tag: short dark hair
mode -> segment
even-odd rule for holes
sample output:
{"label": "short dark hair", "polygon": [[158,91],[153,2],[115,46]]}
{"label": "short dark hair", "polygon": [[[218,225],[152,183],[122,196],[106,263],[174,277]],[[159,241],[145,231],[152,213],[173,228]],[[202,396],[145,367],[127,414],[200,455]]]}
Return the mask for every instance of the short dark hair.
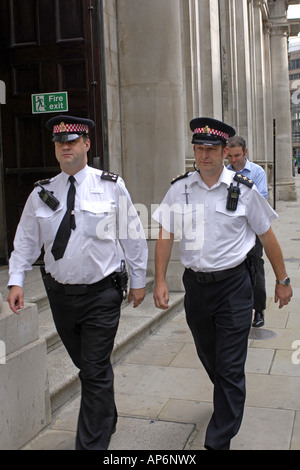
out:
{"label": "short dark hair", "polygon": [[234,136],[228,140],[228,147],[232,148],[235,147],[242,147],[243,152],[245,152],[246,148],[246,143],[245,139],[241,136],[235,135],[237,136]]}

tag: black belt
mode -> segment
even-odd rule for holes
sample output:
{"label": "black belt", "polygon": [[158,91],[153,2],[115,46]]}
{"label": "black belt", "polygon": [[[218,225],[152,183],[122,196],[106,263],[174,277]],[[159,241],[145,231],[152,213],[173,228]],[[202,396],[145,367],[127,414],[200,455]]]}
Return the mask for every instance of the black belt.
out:
{"label": "black belt", "polygon": [[221,281],[240,271],[245,269],[246,265],[246,264],[245,260],[244,262],[237,266],[236,267],[221,271],[209,272],[196,272],[191,269],[192,268],[187,268],[186,271],[198,282],[202,284],[209,284]]}
{"label": "black belt", "polygon": [[102,290],[104,290],[111,287],[115,287],[117,285],[115,283],[116,273],[113,273],[105,278],[95,283],[89,284],[63,284],[58,282],[48,273],[42,272],[44,282],[46,287],[49,287],[58,292],[62,292],[66,295],[85,295],[91,292]]}

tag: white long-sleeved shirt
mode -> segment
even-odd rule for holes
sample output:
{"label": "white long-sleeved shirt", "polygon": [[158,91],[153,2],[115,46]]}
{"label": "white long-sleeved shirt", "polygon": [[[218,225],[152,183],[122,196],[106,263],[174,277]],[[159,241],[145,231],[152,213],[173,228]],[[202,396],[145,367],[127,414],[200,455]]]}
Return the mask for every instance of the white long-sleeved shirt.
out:
{"label": "white long-sleeved shirt", "polygon": [[26,203],[15,235],[14,248],[9,261],[9,285],[23,286],[26,273],[39,256],[43,245],[45,253],[44,259],[46,272],[50,273],[54,279],[63,284],[90,284],[99,281],[115,271],[120,271],[121,260],[125,258],[129,266],[130,284],[132,288],[140,288],[145,286],[148,250],[146,239],[142,225],[123,180],[118,176],[117,182],[101,179],[102,171],[86,166],[74,176],[76,181],[75,213],[76,229],[71,231],[71,235],[63,258],[57,261],[53,257],[51,250],[56,233],[66,209],[66,199],[69,186],[68,175],[63,172],[53,178],[45,188],[53,192],[54,196],[61,202],[55,212],[45,204],[39,196],[40,187],[35,188],[30,195]]}

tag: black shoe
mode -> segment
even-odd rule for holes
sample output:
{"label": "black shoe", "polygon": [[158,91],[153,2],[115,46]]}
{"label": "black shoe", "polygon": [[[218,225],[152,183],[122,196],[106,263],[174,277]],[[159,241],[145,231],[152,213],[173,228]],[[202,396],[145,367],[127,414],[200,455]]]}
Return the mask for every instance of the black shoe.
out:
{"label": "black shoe", "polygon": [[264,314],[260,312],[257,312],[255,311],[254,319],[252,325],[254,327],[258,328],[263,326],[264,324]]}

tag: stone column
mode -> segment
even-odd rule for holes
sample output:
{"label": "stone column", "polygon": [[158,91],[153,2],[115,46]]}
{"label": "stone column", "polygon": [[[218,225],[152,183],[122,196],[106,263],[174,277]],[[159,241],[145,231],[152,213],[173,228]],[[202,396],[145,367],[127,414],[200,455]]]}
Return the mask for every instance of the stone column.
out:
{"label": "stone column", "polygon": [[287,2],[284,0],[277,0],[278,2],[270,4],[270,14],[271,30],[270,34],[271,50],[272,78],[272,94],[274,119],[276,119],[277,130],[276,143],[276,177],[277,199],[288,200],[297,200],[295,185],[292,175],[292,143],[291,124],[290,101],[289,83],[288,66],[288,38],[289,28],[286,15],[287,7]]}
{"label": "stone column", "polygon": [[273,158],[273,115],[272,92],[272,77],[271,56],[270,35],[271,25],[270,21],[264,21],[263,27],[264,29],[264,55],[265,59],[264,63],[265,69],[265,92],[266,106],[265,104],[266,112],[266,133],[265,137],[266,147],[266,153],[269,167],[268,182],[272,181],[272,177],[271,173]]}
{"label": "stone column", "polygon": [[[250,46],[251,68],[252,108],[252,123],[249,124],[253,127],[252,140],[248,145],[249,149],[249,159],[262,166],[266,173],[269,187],[273,178],[271,168],[273,157],[273,141],[272,137],[273,129],[272,96],[270,92],[271,87],[270,83],[270,47],[268,31],[266,27],[267,21],[267,13],[264,0],[255,0],[248,5],[249,15]],[[270,186],[269,197],[269,202],[273,201],[273,193]]]}
{"label": "stone column", "polygon": [[250,159],[255,162],[265,160],[266,156],[265,139],[266,130],[265,119],[266,115],[265,110],[265,74],[264,65],[263,28],[261,5],[261,1],[255,1],[254,4],[249,4],[250,15],[249,13],[250,35],[251,61],[252,95],[253,95],[253,147],[249,155]]}
{"label": "stone column", "polygon": [[[220,28],[220,21],[224,19],[220,18],[219,11],[219,0],[191,0],[187,1],[183,0],[182,5],[183,29],[183,60],[186,107],[187,122],[198,116],[208,116],[223,120],[222,92],[221,71]],[[185,138],[186,146],[186,168],[193,171],[193,164],[194,160],[193,149],[191,143],[191,133],[187,125]]]}
{"label": "stone column", "polygon": [[236,41],[235,45],[236,51],[236,58],[237,88],[237,126],[237,133],[245,137],[250,148],[252,148],[253,135],[252,122],[252,99],[251,80],[250,57],[249,29],[248,6],[247,0],[234,0],[235,15]]}
{"label": "stone column", "polygon": [[217,119],[222,119],[222,107],[221,72],[220,38],[219,17],[219,4],[218,0],[202,0],[197,3],[197,22],[198,30],[197,45],[199,52],[200,81],[199,85],[200,95],[200,115],[205,116],[213,117]]}
{"label": "stone column", "polygon": [[253,24],[249,27],[248,0],[220,0],[221,49],[222,59],[223,104],[224,106],[224,120],[235,127],[238,134],[242,135],[246,139],[249,150],[249,154],[253,155],[253,112],[254,108],[253,101],[253,74],[251,74],[251,48],[253,45],[249,36],[249,29],[253,28]]}
{"label": "stone column", "polygon": [[[123,174],[127,186],[131,194],[134,203],[142,204],[147,208],[150,216],[151,204],[160,203],[173,178],[185,170],[184,137],[187,124],[184,119],[184,101],[182,67],[181,18],[181,0],[119,0],[117,4],[120,60],[120,80],[122,135]],[[153,244],[149,238],[149,267],[153,269]],[[149,216],[148,224],[152,220]],[[150,231],[146,234],[151,237]]]}
{"label": "stone column", "polygon": [[236,24],[235,0],[219,0],[220,18],[220,36],[221,48],[222,70],[222,88],[223,110],[223,117],[225,122],[227,122],[236,127],[238,123],[238,83],[237,62],[236,35],[237,31]]}

